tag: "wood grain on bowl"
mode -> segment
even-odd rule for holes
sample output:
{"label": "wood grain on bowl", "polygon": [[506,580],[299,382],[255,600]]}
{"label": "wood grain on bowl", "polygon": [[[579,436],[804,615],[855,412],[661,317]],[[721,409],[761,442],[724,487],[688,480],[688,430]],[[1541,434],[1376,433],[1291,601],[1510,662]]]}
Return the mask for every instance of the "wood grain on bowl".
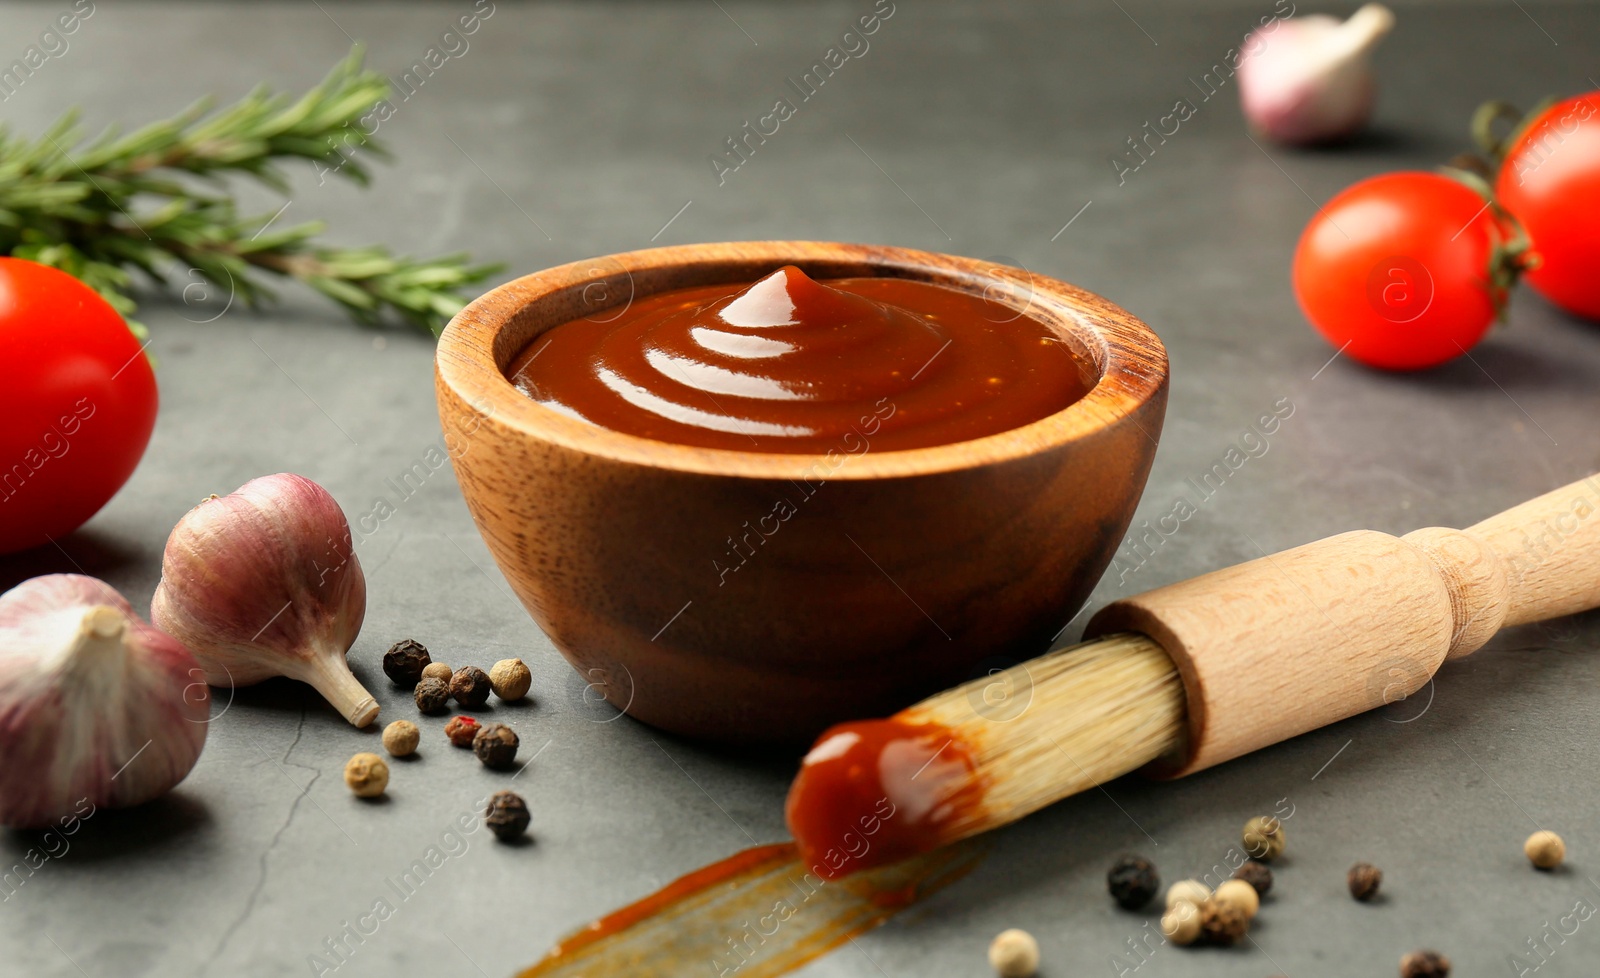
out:
{"label": "wood grain on bowl", "polygon": [[[969,259],[887,247],[810,242],[742,242],[653,249],[565,265],[508,282],[470,304],[444,332],[436,359],[440,412],[466,502],[494,557],[524,605],[593,690],[636,718],[676,732],[735,745],[802,744],[836,719],[888,713],[991,664],[1007,664],[1040,652],[1085,600],[1119,545],[1148,475],[1162,424],[1168,380],[1164,348],[1145,324],[1098,296],[1053,279]],[[697,284],[741,286],[787,263],[817,278],[896,275],[983,295],[1039,318],[1092,367],[1098,381],[1084,398],[1036,423],[971,441],[903,451],[873,451],[868,436],[821,455],[768,454],[676,445],[606,430],[542,407],[520,393],[504,373],[512,358],[546,328],[588,317],[600,328],[636,296]]]}

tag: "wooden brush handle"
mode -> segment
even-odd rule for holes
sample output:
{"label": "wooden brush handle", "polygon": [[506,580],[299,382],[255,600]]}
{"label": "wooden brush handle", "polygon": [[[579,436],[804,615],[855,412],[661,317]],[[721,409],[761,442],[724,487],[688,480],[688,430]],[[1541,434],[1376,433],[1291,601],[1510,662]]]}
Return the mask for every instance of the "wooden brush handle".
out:
{"label": "wooden brush handle", "polygon": [[1518,625],[1580,612],[1600,606],[1600,520],[1593,519],[1600,502],[1600,473],[1546,494],[1477,523],[1463,532],[1485,543],[1505,563],[1509,593],[1504,625]]}
{"label": "wooden brush handle", "polygon": [[1188,722],[1187,750],[1161,774],[1179,777],[1401,698],[1425,686],[1444,659],[1472,653],[1502,628],[1600,607],[1600,477],[1592,476],[1510,509],[1464,530],[1425,528],[1399,538],[1372,530],[1346,533],[1112,603],[1090,620],[1087,637],[1125,631],[1147,634],[1161,645],[1176,664],[1185,687]]}

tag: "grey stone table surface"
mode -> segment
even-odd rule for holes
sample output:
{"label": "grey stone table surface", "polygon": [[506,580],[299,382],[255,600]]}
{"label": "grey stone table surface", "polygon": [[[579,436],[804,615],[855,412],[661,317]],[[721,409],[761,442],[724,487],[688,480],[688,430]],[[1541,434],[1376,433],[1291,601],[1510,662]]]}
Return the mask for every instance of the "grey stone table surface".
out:
{"label": "grey stone table surface", "polygon": [[[473,3],[102,4],[3,104],[5,122],[30,133],[76,103],[92,125],[164,116],[205,92],[237,97],[257,82],[306,87],[359,39],[375,67],[398,78],[436,46],[438,66],[380,126],[396,156],[366,192],[300,168],[288,198],[252,189],[250,204],[283,220],[327,219],[332,239],[426,253],[468,249],[517,273],[651,244],[787,237],[880,242],[1008,261],[1103,293],[1152,324],[1170,349],[1173,387],[1164,438],[1137,520],[1158,520],[1280,400],[1294,413],[1170,538],[1107,576],[1089,605],[1348,529],[1461,525],[1600,468],[1600,332],[1524,293],[1474,357],[1416,376],[1377,375],[1331,355],[1298,314],[1288,282],[1289,253],[1316,204],[1369,173],[1437,164],[1463,147],[1466,119],[1479,101],[1591,89],[1600,73],[1600,8],[1547,2],[1396,3],[1400,25],[1376,58],[1384,85],[1372,133],[1340,151],[1290,152],[1247,140],[1230,83],[1209,98],[1198,84],[1271,4],[1145,0],[965,5],[897,0],[871,41],[719,184],[709,157],[770,107],[872,5],[715,2],[526,5],[480,0],[478,30],[463,40],[443,37]],[[412,711],[377,668],[384,647],[411,635],[457,665],[521,655],[535,672],[534,704],[491,713],[516,725],[533,761],[516,783],[532,804],[535,844],[510,849],[454,824],[503,779],[430,740],[418,761],[398,765],[387,804],[361,804],[339,783],[342,761],[377,739],[355,732],[308,690],[282,681],[218,698],[206,751],[171,797],[130,813],[99,812],[0,897],[0,975],[303,975],[335,963],[337,975],[510,975],[579,923],[751,842],[778,840],[792,758],[736,758],[662,734],[596,706],[512,595],[475,531],[448,467],[403,496],[392,482],[440,444],[427,337],[354,327],[300,291],[259,312],[195,288],[185,300],[147,300],[163,404],[154,439],[133,480],[88,526],[53,549],[0,560],[1,584],[80,567],[147,603],[167,530],[196,500],[270,471],[298,471],[327,485],[355,520],[388,505],[393,514],[356,533],[371,592],[367,623],[349,658],[392,718]],[[1433,945],[1455,959],[1458,974],[1593,975],[1600,967],[1600,923],[1581,923],[1599,902],[1600,616],[1508,631],[1481,653],[1446,668],[1428,695],[1172,784],[1123,779],[1001,830],[974,875],[803,972],[815,976],[982,975],[989,936],[1014,925],[1039,936],[1048,976],[1389,975],[1404,950]],[[1173,880],[1217,864],[1245,819],[1284,805],[1291,850],[1249,943],[1232,950],[1131,949],[1151,918],[1115,910],[1102,877],[1114,852],[1142,850]],[[69,2],[0,7],[0,63],[22,55]],[[1119,177],[1108,160],[1182,98],[1196,109],[1138,170]],[[1530,873],[1519,845],[1538,824],[1567,837],[1570,872]],[[1362,906],[1344,894],[1344,870],[1359,858],[1385,869],[1385,900]],[[340,960],[325,945],[382,899],[394,912]],[[410,894],[389,885],[433,847],[437,869]],[[0,869],[25,861],[38,836],[0,834]],[[1299,12],[1353,8],[1299,0]]]}

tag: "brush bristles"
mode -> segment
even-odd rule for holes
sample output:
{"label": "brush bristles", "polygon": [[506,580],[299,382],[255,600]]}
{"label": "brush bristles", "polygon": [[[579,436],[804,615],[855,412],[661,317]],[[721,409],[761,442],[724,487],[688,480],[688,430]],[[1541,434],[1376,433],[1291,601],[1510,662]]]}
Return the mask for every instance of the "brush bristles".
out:
{"label": "brush bristles", "polygon": [[947,826],[945,843],[1007,824],[1058,800],[1132,771],[1179,747],[1185,734],[1184,692],[1175,666],[1159,645],[1144,635],[1115,634],[1066,648],[941,693],[901,712],[897,718],[916,723],[938,723],[954,732],[970,751],[982,793],[981,804],[958,806],[961,814]]}

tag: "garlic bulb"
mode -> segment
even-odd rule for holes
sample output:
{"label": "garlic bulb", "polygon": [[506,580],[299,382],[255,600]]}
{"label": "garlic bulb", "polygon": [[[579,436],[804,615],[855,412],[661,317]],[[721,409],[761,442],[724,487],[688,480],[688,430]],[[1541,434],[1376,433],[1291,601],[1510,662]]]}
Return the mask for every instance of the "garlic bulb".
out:
{"label": "garlic bulb", "polygon": [[365,613],[366,587],[345,515],[330,494],[315,482],[291,473],[254,479],[226,497],[210,496],[182,518],[169,536],[163,557],[162,576],[152,603],[152,621],[190,647],[212,686],[233,688],[281,675],[311,684],[356,727],[368,726],[378,713],[378,703],[350,672],[345,655],[358,634]]}
{"label": "garlic bulb", "polygon": [[1342,138],[1359,130],[1369,117],[1376,92],[1370,62],[1371,52],[1394,25],[1394,14],[1381,4],[1371,3],[1360,8],[1344,23],[1323,14],[1287,19],[1257,30],[1246,41],[1237,73],[1243,111],[1252,128],[1275,141],[1293,144],[1307,144]]}
{"label": "garlic bulb", "polygon": [[205,743],[210,695],[195,659],[178,641],[141,620],[117,590],[94,578],[59,573],[29,580],[0,596],[0,825],[39,829],[101,807],[129,807],[162,795],[183,779],[193,767]]}

